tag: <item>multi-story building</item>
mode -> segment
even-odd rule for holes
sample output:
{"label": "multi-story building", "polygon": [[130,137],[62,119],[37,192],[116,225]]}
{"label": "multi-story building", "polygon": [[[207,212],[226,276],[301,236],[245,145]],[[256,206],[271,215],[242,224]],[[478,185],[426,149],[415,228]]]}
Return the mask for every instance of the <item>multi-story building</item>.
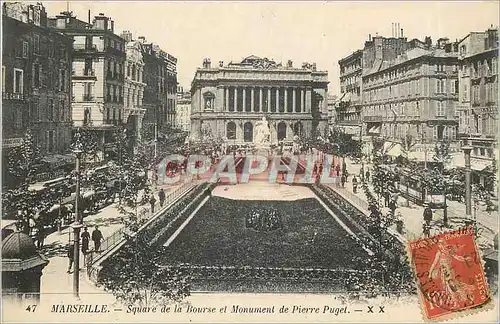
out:
{"label": "multi-story building", "polygon": [[[69,150],[71,139],[71,81],[69,73],[71,66],[71,59],[72,39],[52,30],[47,27],[47,14],[42,4],[6,3],[3,6],[2,24],[3,28],[2,39],[2,123],[3,145],[4,149],[21,145],[23,136],[27,130],[31,129],[35,143],[39,148],[42,154],[64,153]],[[3,156],[7,156],[5,150]]]}
{"label": "multi-story building", "polygon": [[336,111],[338,104],[338,97],[334,95],[328,95],[327,102],[327,110],[328,110],[327,114],[329,130],[332,131],[336,123],[336,116],[337,112]]}
{"label": "multi-story building", "polygon": [[336,109],[336,127],[340,128],[344,133],[349,134],[355,138],[360,138],[362,122],[361,118],[362,104],[361,96],[362,78],[363,64],[362,66],[363,56],[363,50],[358,50],[350,55],[338,61],[340,68],[340,91],[341,89],[340,101]]}
{"label": "multi-story building", "polygon": [[459,42],[459,56],[460,64],[459,83],[460,87],[458,108],[459,122],[459,136],[463,145],[470,145],[474,148],[471,153],[471,166],[473,170],[473,177],[475,181],[484,184],[484,175],[481,171],[492,165],[494,160],[498,161],[498,149],[496,145],[498,106],[498,28],[491,28],[483,32],[471,32]]}
{"label": "multi-story building", "polygon": [[174,125],[177,85],[177,58],[162,50],[158,45],[151,43],[146,43],[146,39],[142,36],[138,38],[142,45],[143,60],[145,64],[143,77],[146,84],[144,91],[143,107],[146,109],[143,124],[151,133],[155,126],[159,132],[163,132]]}
{"label": "multi-story building", "polygon": [[185,132],[190,132],[191,124],[191,92],[184,92],[182,87],[179,86],[177,90],[177,98],[176,113],[175,122],[174,126],[179,129]]}
{"label": "multi-story building", "polygon": [[418,159],[432,159],[424,151],[431,151],[429,144],[434,145],[437,141],[446,140],[456,143],[457,129],[456,107],[458,99],[458,43],[449,43],[447,39],[439,39],[436,46],[432,46],[432,41],[427,37],[425,42],[414,40],[407,42],[402,53],[386,60],[382,56],[374,61],[374,66],[366,66],[363,75],[363,121],[366,129],[365,134],[372,136],[382,136],[388,141],[402,145],[408,149],[410,143],[417,143],[410,151],[422,152],[411,157]]}
{"label": "multi-story building", "polygon": [[124,112],[122,120],[132,131],[131,133],[134,138],[138,140],[141,138],[141,131],[143,119],[146,110],[143,107],[143,98],[146,85],[143,81],[144,62],[142,56],[142,43],[138,41],[133,41],[132,34],[128,31],[124,31],[121,36],[126,42],[125,82],[124,87]]}
{"label": "multi-story building", "polygon": [[232,144],[254,143],[254,129],[256,122],[266,117],[270,127],[270,144],[293,139],[294,135],[305,137],[324,135],[328,127],[327,112],[327,100],[328,72],[318,71],[315,64],[303,63],[301,68],[294,68],[291,60],[284,66],[266,58],[263,59],[252,55],[239,62],[226,65],[221,62],[213,68],[209,59],[205,59],[202,68],[198,68],[191,85],[192,104],[191,119],[191,139],[196,141],[212,139],[217,140],[225,140]]}
{"label": "multi-story building", "polygon": [[115,126],[120,125],[124,111],[123,93],[124,89],[125,40],[114,33],[114,22],[108,17],[101,13],[90,22],[90,10],[87,22],[78,19],[69,12],[63,12],[59,15],[48,20],[49,25],[52,29],[74,39],[72,54],[73,58],[72,75],[71,79],[73,84],[72,113],[73,127],[82,128],[96,133],[102,153],[109,149],[112,150],[114,139],[112,134]]}

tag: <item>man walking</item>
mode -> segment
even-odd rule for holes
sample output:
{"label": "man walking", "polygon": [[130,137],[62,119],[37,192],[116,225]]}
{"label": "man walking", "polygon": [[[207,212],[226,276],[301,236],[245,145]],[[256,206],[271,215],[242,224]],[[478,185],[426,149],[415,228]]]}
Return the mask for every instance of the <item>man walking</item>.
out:
{"label": "man walking", "polygon": [[95,251],[95,252],[99,252],[100,251],[101,241],[103,240],[103,236],[97,225],[96,225],[94,230],[92,233],[92,239],[94,243]]}
{"label": "man walking", "polygon": [[163,188],[161,188],[158,194],[159,199],[160,203],[160,207],[163,207],[166,197],[165,193]]}
{"label": "man walking", "polygon": [[74,246],[73,244],[69,244],[67,248],[68,248],[67,252],[67,256],[68,258],[69,264],[68,268],[67,273],[71,273],[71,269],[73,265],[74,259]]}
{"label": "man walking", "polygon": [[430,223],[432,220],[433,213],[431,208],[430,208],[428,203],[424,203],[425,208],[423,212],[423,215],[424,221],[427,226],[430,226]]}
{"label": "man walking", "polygon": [[155,208],[156,198],[155,200],[154,195],[151,195],[151,197],[149,201],[150,203],[151,209],[151,213],[155,214],[154,213],[155,210],[154,206]]}
{"label": "man walking", "polygon": [[89,246],[90,235],[87,227],[84,227],[84,230],[81,235],[82,243],[82,253],[85,255],[87,253]]}

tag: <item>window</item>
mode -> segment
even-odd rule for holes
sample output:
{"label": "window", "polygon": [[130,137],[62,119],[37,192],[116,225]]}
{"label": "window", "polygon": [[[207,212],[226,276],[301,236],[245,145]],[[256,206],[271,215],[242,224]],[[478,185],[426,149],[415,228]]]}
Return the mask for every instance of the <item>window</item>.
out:
{"label": "window", "polygon": [[34,63],[33,66],[33,85],[35,88],[39,88],[40,86],[40,66],[38,63]]}
{"label": "window", "polygon": [[280,122],[278,125],[277,133],[278,141],[280,141],[286,138],[287,134],[287,126],[285,122]]}
{"label": "window", "polygon": [[456,94],[458,89],[458,80],[452,80],[450,81],[451,83],[451,92],[452,94]]}
{"label": "window", "polygon": [[468,85],[466,84],[464,84],[463,91],[463,100],[466,101],[468,100]]}
{"label": "window", "polygon": [[29,54],[29,43],[25,41],[23,41],[22,44],[22,56],[23,58],[27,58]]}
{"label": "window", "polygon": [[437,103],[436,116],[445,116],[444,103],[443,101],[438,101]]}
{"label": "window", "polygon": [[229,122],[226,127],[226,135],[228,140],[235,140],[236,138],[236,124],[233,122]]}
{"label": "window", "polygon": [[444,72],[444,65],[442,64],[437,64],[436,67],[436,71],[439,72]]}
{"label": "window", "polygon": [[64,90],[65,92],[66,85],[65,87],[66,80],[65,71],[61,69],[60,68],[59,77],[59,91],[63,92]]}
{"label": "window", "polygon": [[51,153],[54,152],[55,148],[55,131],[47,131],[46,134],[46,144],[47,152]]}
{"label": "window", "polygon": [[29,116],[31,121],[36,122],[40,120],[39,111],[39,103],[37,99],[32,99],[34,100],[30,102],[30,116]]}
{"label": "window", "polygon": [[47,112],[47,120],[49,121],[53,121],[54,119],[54,106],[53,99],[49,99],[48,101]]}
{"label": "window", "polygon": [[14,68],[14,83],[13,92],[22,94],[23,92],[23,70]]}
{"label": "window", "polygon": [[34,54],[40,54],[40,39],[39,35],[34,35],[34,41],[33,46]]}
{"label": "window", "polygon": [[436,92],[437,94],[441,94],[445,93],[445,88],[444,90],[445,84],[445,80],[443,79],[437,79],[436,82],[437,87],[436,88]]}
{"label": "window", "polygon": [[253,140],[253,126],[251,122],[246,122],[244,125],[244,141],[247,142],[252,142]]}
{"label": "window", "polygon": [[420,80],[416,80],[416,94],[420,94]]}

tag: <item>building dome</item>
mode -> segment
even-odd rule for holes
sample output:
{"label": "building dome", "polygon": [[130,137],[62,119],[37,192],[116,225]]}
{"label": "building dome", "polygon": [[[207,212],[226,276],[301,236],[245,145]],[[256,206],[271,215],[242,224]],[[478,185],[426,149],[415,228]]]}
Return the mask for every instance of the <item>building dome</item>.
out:
{"label": "building dome", "polygon": [[38,255],[35,245],[33,241],[28,235],[21,232],[14,232],[5,238],[2,243],[2,259],[18,259],[25,260],[33,257]]}

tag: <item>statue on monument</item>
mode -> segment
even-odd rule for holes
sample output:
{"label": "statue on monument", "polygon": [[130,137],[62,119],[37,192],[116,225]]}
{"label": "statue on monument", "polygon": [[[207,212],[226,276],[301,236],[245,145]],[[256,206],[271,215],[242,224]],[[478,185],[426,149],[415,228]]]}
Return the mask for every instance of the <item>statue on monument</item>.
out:
{"label": "statue on monument", "polygon": [[265,117],[263,117],[261,121],[257,122],[255,128],[255,134],[254,141],[256,145],[269,145],[270,143],[270,131],[269,124]]}

